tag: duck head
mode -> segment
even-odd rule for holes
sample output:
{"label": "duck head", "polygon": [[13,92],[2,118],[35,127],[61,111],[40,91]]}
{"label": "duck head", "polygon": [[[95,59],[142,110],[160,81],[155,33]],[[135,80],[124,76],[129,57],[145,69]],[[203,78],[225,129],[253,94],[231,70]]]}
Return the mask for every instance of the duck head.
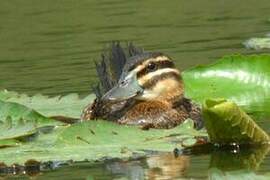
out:
{"label": "duck head", "polygon": [[144,53],[139,55],[134,56],[127,60],[127,62],[123,69],[121,76],[116,86],[115,86],[105,94],[102,98],[103,101],[119,102],[124,101],[131,99],[142,100],[146,101],[149,100],[171,101],[175,97],[183,96],[183,84],[180,72],[176,69],[174,64],[172,60],[167,56],[161,53]]}

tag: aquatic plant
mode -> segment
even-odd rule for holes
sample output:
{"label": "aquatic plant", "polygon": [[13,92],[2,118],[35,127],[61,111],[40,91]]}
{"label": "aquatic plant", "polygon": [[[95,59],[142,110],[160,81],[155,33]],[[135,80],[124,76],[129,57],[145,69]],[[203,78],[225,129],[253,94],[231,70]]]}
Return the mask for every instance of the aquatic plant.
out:
{"label": "aquatic plant", "polygon": [[[0,132],[0,160],[4,163],[10,165],[15,163],[22,164],[31,158],[41,162],[52,161],[64,162],[68,160],[81,161],[86,160],[93,161],[114,158],[130,158],[136,156],[142,156],[154,151],[171,152],[175,148],[180,149],[197,143],[197,137],[208,137],[205,130],[198,131],[194,129],[192,121],[188,120],[176,128],[165,130],[152,129],[145,131],[135,127],[118,125],[114,123],[100,120],[96,121],[79,122],[81,111],[85,105],[94,99],[93,95],[82,98],[75,94],[64,96],[49,97],[41,95],[29,96],[5,90],[1,90],[0,95]],[[210,65],[200,66],[187,70],[183,74],[187,96],[199,103],[203,104],[203,110],[206,128],[212,143],[224,144],[237,143],[241,144],[250,143],[269,143],[269,136],[244,112],[253,113],[252,117],[256,120],[256,112],[263,112],[269,116],[270,64],[270,56],[266,55],[256,56],[227,56]],[[71,123],[59,121],[65,119],[72,119]],[[230,101],[218,100],[215,98],[224,98]]]}

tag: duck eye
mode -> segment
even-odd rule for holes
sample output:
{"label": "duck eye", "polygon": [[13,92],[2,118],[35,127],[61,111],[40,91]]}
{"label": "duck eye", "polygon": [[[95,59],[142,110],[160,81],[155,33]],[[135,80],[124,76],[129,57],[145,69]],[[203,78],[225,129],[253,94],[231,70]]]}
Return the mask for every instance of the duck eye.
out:
{"label": "duck eye", "polygon": [[156,70],[157,67],[156,64],[152,63],[149,63],[147,67],[147,69],[150,71],[152,71]]}

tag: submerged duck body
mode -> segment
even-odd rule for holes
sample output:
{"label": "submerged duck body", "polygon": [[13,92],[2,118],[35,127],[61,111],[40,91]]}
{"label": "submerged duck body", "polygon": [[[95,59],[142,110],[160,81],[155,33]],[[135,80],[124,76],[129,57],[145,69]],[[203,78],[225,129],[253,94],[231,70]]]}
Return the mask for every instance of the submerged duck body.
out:
{"label": "submerged duck body", "polygon": [[200,108],[188,99],[184,97],[184,87],[181,74],[176,68],[174,63],[170,57],[158,52],[146,52],[129,44],[126,51],[118,44],[113,44],[111,50],[110,56],[103,55],[101,63],[97,64],[97,71],[101,82],[99,86],[94,89],[97,96],[94,102],[87,106],[84,110],[82,116],[82,120],[103,119],[114,121],[121,124],[138,125],[145,129],[150,128],[172,128],[182,123],[185,119],[189,118],[193,119],[197,128],[201,128],[203,126]]}

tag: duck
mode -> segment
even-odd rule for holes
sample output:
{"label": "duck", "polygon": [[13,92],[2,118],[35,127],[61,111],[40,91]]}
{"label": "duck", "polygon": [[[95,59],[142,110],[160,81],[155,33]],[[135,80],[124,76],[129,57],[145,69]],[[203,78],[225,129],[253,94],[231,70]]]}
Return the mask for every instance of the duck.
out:
{"label": "duck", "polygon": [[159,129],[167,129],[172,128],[182,123],[187,119],[193,119],[195,128],[200,129],[203,127],[201,108],[189,99],[184,96],[184,84],[183,79],[173,60],[167,55],[160,52],[148,52],[131,44],[127,46],[126,50],[118,43],[113,43],[108,54],[102,54],[102,59],[100,63],[96,63],[97,72],[101,83],[93,89],[96,95],[96,99],[84,108],[81,117],[82,120],[88,120],[103,119],[115,122],[119,124],[132,125],[136,125],[144,129],[154,128]]}

